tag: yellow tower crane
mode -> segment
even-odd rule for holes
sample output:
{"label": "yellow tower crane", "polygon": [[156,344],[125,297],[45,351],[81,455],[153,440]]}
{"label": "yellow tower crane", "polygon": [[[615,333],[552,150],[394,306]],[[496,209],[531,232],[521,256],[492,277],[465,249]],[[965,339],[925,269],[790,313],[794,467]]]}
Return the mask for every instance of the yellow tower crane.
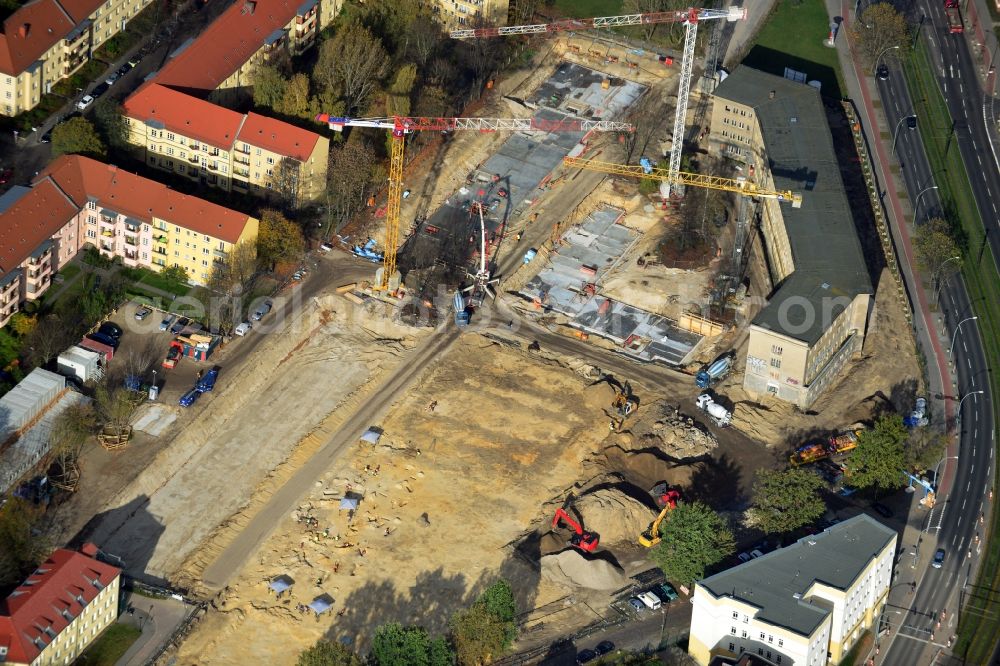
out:
{"label": "yellow tower crane", "polygon": [[761,187],[744,178],[733,179],[707,175],[677,171],[672,173],[668,170],[652,166],[644,157],[640,165],[629,165],[570,157],[566,157],[563,161],[564,165],[615,175],[629,176],[644,179],[657,180],[669,183],[738,193],[747,196],[769,199],[775,199],[781,202],[791,202],[793,208],[801,207],[802,198],[801,194],[786,190],[775,190]]}
{"label": "yellow tower crane", "polygon": [[566,119],[562,120],[478,118],[434,117],[395,117],[357,119],[318,114],[316,120],[327,124],[334,131],[342,131],[344,127],[362,127],[388,129],[392,134],[386,215],[386,233],[382,266],[376,279],[378,290],[394,292],[398,286],[397,253],[399,242],[400,210],[403,188],[404,144],[405,135],[411,132],[428,130],[439,131],[472,130],[483,132],[504,131],[541,132],[588,132],[593,131],[632,132],[632,124],[607,121]]}

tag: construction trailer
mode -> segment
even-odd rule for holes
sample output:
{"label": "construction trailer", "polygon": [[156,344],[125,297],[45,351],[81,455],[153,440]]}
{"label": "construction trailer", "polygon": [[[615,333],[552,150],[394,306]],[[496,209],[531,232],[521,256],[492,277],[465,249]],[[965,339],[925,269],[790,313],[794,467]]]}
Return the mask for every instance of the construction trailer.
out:
{"label": "construction trailer", "polygon": [[74,345],[66,350],[57,357],[57,371],[64,376],[77,378],[81,383],[93,380],[98,380],[103,376],[102,357],[100,353]]}
{"label": "construction trailer", "polygon": [[178,335],[170,346],[175,346],[180,348],[182,356],[198,361],[204,361],[208,360],[221,341],[222,337],[197,333],[193,333],[188,335]]}

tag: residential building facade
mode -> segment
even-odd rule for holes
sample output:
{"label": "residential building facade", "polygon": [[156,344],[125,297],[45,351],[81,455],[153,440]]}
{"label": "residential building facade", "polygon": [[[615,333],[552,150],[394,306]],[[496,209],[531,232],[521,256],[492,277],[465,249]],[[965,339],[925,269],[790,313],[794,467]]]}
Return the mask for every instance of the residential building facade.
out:
{"label": "residential building facade", "polygon": [[433,11],[440,22],[448,29],[468,28],[480,25],[501,26],[506,25],[509,14],[514,8],[510,5],[516,5],[518,0],[436,0],[432,5]]}
{"label": "residential building facade", "polygon": [[235,244],[242,242],[255,242],[259,225],[256,218],[195,197],[182,194],[159,183],[92,159],[74,155],[60,157],[36,179],[36,187],[49,182],[62,191],[75,205],[73,218],[81,244],[90,243],[108,258],[120,258],[123,264],[158,270],[171,266],[179,266],[185,269],[192,284],[206,284],[214,262],[223,260]]}
{"label": "residential building facade", "polygon": [[97,547],[86,543],[80,552],[59,548],[7,597],[0,608],[0,662],[12,666],[59,666],[72,664],[77,657],[118,618],[121,570],[96,559]]}
{"label": "residential building facade", "polygon": [[137,156],[148,165],[225,191],[271,198],[284,198],[296,205],[318,199],[326,189],[329,139],[318,134],[256,113],[241,114],[150,81],[124,103],[129,142],[135,147]]}
{"label": "residential building facade", "polygon": [[697,582],[695,586],[688,652],[702,666],[706,666],[717,656],[735,659],[745,654],[756,655],[778,666],[823,666],[828,663],[837,664],[867,629],[874,626],[885,606],[890,586],[898,533],[863,514],[833,526],[822,533],[805,537],[796,543]]}
{"label": "residential building facade", "polygon": [[0,114],[14,116],[35,107],[43,94],[49,93],[55,83],[71,75],[92,57],[93,52],[125,27],[152,0],[36,0],[24,5],[5,20],[0,38]]}
{"label": "residential building facade", "polygon": [[759,202],[755,221],[764,237],[763,258],[769,283],[767,301],[751,321],[743,388],[757,401],[771,396],[807,409],[839,376],[846,363],[859,354],[864,343],[873,290],[840,172],[819,91],[811,86],[741,66],[717,85],[709,140],[718,153],[747,165],[747,173],[762,187],[801,192],[802,204],[798,209],[769,198]]}

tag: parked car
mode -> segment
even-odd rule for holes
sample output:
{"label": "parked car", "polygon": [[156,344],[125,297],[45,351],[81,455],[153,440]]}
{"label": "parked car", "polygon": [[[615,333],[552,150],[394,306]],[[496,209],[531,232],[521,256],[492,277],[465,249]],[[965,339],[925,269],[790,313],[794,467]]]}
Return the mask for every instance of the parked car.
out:
{"label": "parked car", "polygon": [[119,71],[114,71],[105,79],[104,83],[109,87],[113,85],[120,77]]}
{"label": "parked car", "polygon": [[886,65],[883,64],[878,67],[877,74],[879,80],[886,81],[889,77],[889,71]]}
{"label": "parked car", "polygon": [[945,549],[939,548],[936,552],[934,558],[932,562],[932,566],[938,569],[942,568],[946,553]]}
{"label": "parked car", "polygon": [[750,556],[752,559],[756,559],[763,556],[764,554],[762,551],[755,549],[750,552]]}
{"label": "parked car", "polygon": [[258,307],[252,315],[251,318],[254,321],[259,321],[271,311],[272,307],[272,301],[266,301]]}
{"label": "parked car", "polygon": [[889,519],[893,517],[894,513],[890,508],[880,502],[876,502],[872,504],[872,509],[884,518]]}
{"label": "parked car", "polygon": [[94,332],[86,336],[87,338],[108,346],[116,350],[119,345],[119,341],[99,332]]}
{"label": "parked car", "polygon": [[204,393],[211,392],[213,389],[219,374],[219,371],[216,367],[207,372],[204,376],[200,378],[195,387],[196,390]]}
{"label": "parked car", "polygon": [[90,95],[85,95],[76,105],[77,109],[81,111],[85,111],[94,101],[94,97]]}
{"label": "parked car", "polygon": [[610,641],[602,641],[596,647],[595,645],[594,651],[598,656],[602,656],[611,652],[614,651],[615,647],[614,643]]}
{"label": "parked car", "polygon": [[179,405],[183,407],[189,407],[193,405],[201,394],[201,392],[193,388],[183,394],[179,400]]}
{"label": "parked car", "polygon": [[745,552],[741,552],[737,556],[740,562],[743,563],[749,562],[752,559],[749,553]]}
{"label": "parked car", "polygon": [[134,316],[137,321],[142,321],[148,317],[153,311],[149,308],[144,306],[137,309]]}
{"label": "parked car", "polygon": [[668,583],[663,583],[653,588],[652,590],[660,599],[669,603],[679,599],[679,595],[672,585]]}
{"label": "parked car", "polygon": [[123,330],[120,326],[109,321],[107,321],[102,323],[97,332],[101,333],[119,342],[123,334]]}
{"label": "parked car", "polygon": [[122,77],[130,71],[133,67],[128,63],[124,63],[117,71],[118,78]]}
{"label": "parked car", "polygon": [[167,314],[161,322],[159,326],[159,331],[167,331],[171,326],[175,320],[175,316]]}
{"label": "parked car", "polygon": [[9,182],[13,174],[13,169],[9,168],[5,168],[0,171],[0,185],[5,184]]}
{"label": "parked car", "polygon": [[110,87],[109,83],[103,82],[98,85],[91,91],[91,94],[95,100],[106,93]]}
{"label": "parked car", "polygon": [[641,612],[646,608],[642,601],[637,598],[632,597],[628,601],[629,605],[637,612]]}
{"label": "parked car", "polygon": [[176,320],[170,329],[171,333],[176,334],[180,333],[185,327],[187,327],[190,321],[187,317],[181,317]]}
{"label": "parked car", "polygon": [[585,664],[590,662],[596,659],[599,655],[592,650],[588,649],[584,649],[579,652],[576,657],[576,664]]}
{"label": "parked car", "polygon": [[330,243],[324,242],[320,244],[320,251],[324,252],[328,252],[332,250],[334,248],[333,247]]}
{"label": "parked car", "polygon": [[43,134],[40,138],[40,143],[51,143],[52,133],[54,128],[51,128]]}
{"label": "parked car", "polygon": [[662,602],[658,596],[651,592],[644,592],[637,597],[645,606],[651,610],[657,610],[661,608]]}
{"label": "parked car", "polygon": [[252,328],[252,324],[248,321],[244,321],[235,327],[234,331],[235,335],[240,336],[245,336]]}
{"label": "parked car", "polygon": [[168,351],[162,365],[165,368],[174,368],[180,359],[183,351],[180,348],[171,346]]}

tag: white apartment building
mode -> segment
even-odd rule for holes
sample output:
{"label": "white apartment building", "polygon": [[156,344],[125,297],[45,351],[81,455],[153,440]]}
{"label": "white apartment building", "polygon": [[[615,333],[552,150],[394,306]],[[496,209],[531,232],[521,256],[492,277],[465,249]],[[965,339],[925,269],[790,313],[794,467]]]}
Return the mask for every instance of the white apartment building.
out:
{"label": "white apartment building", "polygon": [[778,666],[821,666],[838,663],[866,630],[874,625],[888,597],[898,533],[863,513],[791,545],[695,583],[688,653],[702,666],[706,666],[717,656],[736,659],[745,654],[756,655]]}

